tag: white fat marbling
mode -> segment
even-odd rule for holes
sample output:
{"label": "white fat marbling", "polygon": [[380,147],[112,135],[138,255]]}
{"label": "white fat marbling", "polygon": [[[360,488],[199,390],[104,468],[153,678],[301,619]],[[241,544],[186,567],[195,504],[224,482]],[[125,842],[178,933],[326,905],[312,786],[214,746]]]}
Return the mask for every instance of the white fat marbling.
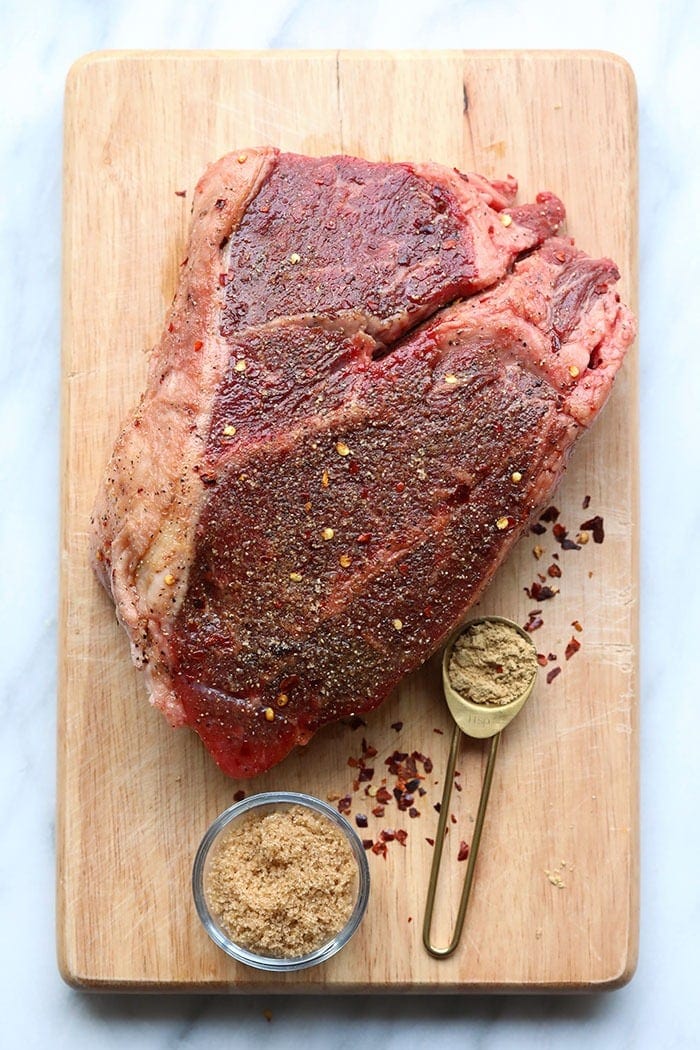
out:
{"label": "white fat marbling", "polygon": [[[577,1047],[688,1048],[700,1045],[695,980],[700,971],[697,831],[699,803],[694,705],[700,701],[700,633],[697,556],[700,533],[700,474],[695,446],[700,380],[698,345],[700,289],[697,185],[700,155],[696,110],[700,89],[700,5],[690,0],[638,4],[638,0],[591,0],[575,5],[559,0],[400,1],[276,0],[250,4],[156,0],[3,0],[0,4],[0,266],[2,378],[0,385],[0,539],[2,543],[2,761],[0,765],[0,1046],[11,1048],[104,1048],[248,1046],[362,1047]],[[618,52],[630,61],[638,80],[641,148],[642,705],[642,913],[640,965],[631,985],[615,993],[577,998],[454,997],[292,998],[119,997],[82,995],[64,987],[56,971],[54,942],[55,652],[58,509],[60,200],[62,91],[71,61],[89,50],[111,48],[337,47],[596,48]]]}

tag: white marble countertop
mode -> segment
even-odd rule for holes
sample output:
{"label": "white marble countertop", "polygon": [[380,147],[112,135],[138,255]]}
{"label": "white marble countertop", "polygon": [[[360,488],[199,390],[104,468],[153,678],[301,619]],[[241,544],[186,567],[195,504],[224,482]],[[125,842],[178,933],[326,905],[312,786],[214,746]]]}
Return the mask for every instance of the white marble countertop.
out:
{"label": "white marble countertop", "polygon": [[[697,348],[700,226],[694,193],[700,157],[695,108],[700,92],[700,4],[671,0],[641,10],[637,0],[589,0],[565,13],[561,0],[500,0],[322,3],[311,0],[275,0],[251,5],[131,0],[3,1],[0,10],[2,117],[0,124],[0,269],[2,373],[0,388],[2,595],[2,717],[0,899],[0,1046],[28,1048],[271,1046],[341,1047],[474,1046],[688,1048],[700,1045],[695,986],[700,969],[697,816],[699,806],[696,739],[690,727],[700,681],[697,550],[700,527],[699,476],[693,439],[700,379]],[[641,193],[642,725],[642,881],[640,962],[636,976],[625,989],[595,997],[513,997],[232,998],[84,995],[65,987],[56,970],[54,940],[55,668],[58,520],[61,127],[64,79],[72,61],[89,50],[133,47],[190,48],[348,47],[353,48],[596,48],[618,52],[630,62],[637,77],[640,109]]]}

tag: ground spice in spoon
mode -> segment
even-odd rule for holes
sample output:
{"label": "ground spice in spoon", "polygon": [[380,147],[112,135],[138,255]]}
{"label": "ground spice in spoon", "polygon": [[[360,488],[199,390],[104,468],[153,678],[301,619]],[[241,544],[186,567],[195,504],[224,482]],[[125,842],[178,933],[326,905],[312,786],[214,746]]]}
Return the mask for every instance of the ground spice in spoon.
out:
{"label": "ground spice in spoon", "polygon": [[532,646],[508,625],[493,621],[470,625],[457,639],[449,662],[448,675],[452,688],[467,700],[477,704],[504,705],[518,699],[530,683],[537,670],[537,658]]}
{"label": "ground spice in spoon", "polygon": [[238,944],[257,954],[278,958],[297,958],[315,950],[342,930],[350,917],[357,893],[357,865],[350,847],[339,828],[325,818],[298,805],[264,814],[251,813],[233,825],[213,856],[207,872],[205,891],[210,910],[230,937]]}

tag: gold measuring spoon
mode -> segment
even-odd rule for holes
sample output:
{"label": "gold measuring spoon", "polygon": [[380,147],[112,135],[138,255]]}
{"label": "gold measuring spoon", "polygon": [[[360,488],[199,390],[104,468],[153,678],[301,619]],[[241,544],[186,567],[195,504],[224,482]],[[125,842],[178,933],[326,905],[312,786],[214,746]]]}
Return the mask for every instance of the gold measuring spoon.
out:
{"label": "gold measuring spoon", "polygon": [[[443,688],[448,707],[455,722],[445,778],[427,897],[423,929],[423,942],[427,951],[436,958],[446,958],[454,952],[460,940],[471,890],[486,810],[490,792],[501,732],[519,712],[531,694],[537,677],[537,664],[535,663],[531,680],[517,697],[509,703],[497,705],[469,701],[452,687],[449,675],[450,660],[456,643],[460,636],[477,624],[494,623],[506,626],[526,640],[536,657],[536,650],[530,635],[514,622],[497,615],[470,620],[455,634],[445,648],[442,663]],[[430,937],[437,886],[444,844],[446,824],[454,777],[455,766],[462,733],[474,738],[491,740],[486,770],[483,782],[460,902],[452,938],[447,946],[442,948],[432,944]]]}

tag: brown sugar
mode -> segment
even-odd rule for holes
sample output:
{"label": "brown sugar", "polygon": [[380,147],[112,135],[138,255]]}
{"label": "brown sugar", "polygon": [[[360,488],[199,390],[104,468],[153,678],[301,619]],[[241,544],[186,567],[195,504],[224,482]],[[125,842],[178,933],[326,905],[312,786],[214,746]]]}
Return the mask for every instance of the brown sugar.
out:
{"label": "brown sugar", "polygon": [[210,910],[223,928],[235,942],[253,952],[266,956],[296,958],[315,950],[339,932],[346,924],[352,912],[357,890],[357,866],[351,849],[340,829],[328,819],[298,805],[264,814],[248,814],[232,827],[213,856],[207,874],[205,890]]}

